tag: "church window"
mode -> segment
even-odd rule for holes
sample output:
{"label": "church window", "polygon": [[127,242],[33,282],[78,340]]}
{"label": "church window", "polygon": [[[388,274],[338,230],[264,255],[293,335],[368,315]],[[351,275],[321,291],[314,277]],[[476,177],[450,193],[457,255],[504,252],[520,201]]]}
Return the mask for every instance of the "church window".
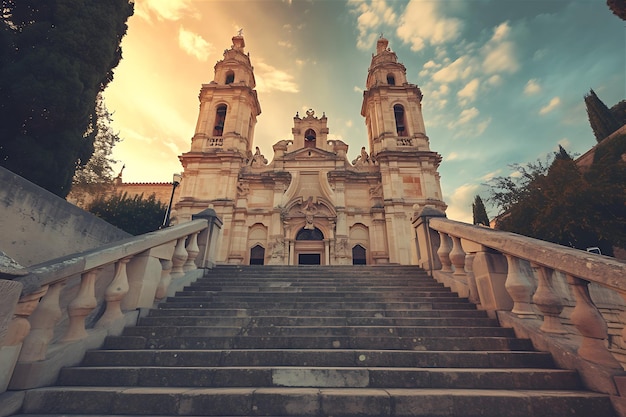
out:
{"label": "church window", "polygon": [[234,80],[235,76],[233,71],[229,71],[226,73],[226,77],[225,84],[230,84],[234,82]]}
{"label": "church window", "polygon": [[358,244],[352,248],[352,253],[353,265],[365,265],[366,263],[366,249],[362,246]]}
{"label": "church window", "polygon": [[309,147],[314,148],[316,147],[316,134],[314,130],[312,129],[307,129],[304,136],[305,136],[305,147]]}
{"label": "church window", "polygon": [[297,233],[296,238],[297,241],[305,240],[312,241],[320,241],[324,239],[323,234],[318,228],[313,228],[311,229],[307,228],[303,228]]}
{"label": "church window", "polygon": [[227,110],[227,106],[225,105],[221,105],[217,107],[216,114],[214,129],[213,134],[215,136],[222,136],[223,132],[226,114]]}
{"label": "church window", "polygon": [[393,106],[394,112],[397,134],[399,136],[408,136],[407,131],[406,133],[405,112],[403,106],[399,104]]}
{"label": "church window", "polygon": [[265,249],[260,245],[256,245],[250,249],[250,265],[263,265],[264,263],[265,253]]}
{"label": "church window", "polygon": [[393,74],[388,74],[387,77],[387,83],[390,85],[395,85],[395,78]]}

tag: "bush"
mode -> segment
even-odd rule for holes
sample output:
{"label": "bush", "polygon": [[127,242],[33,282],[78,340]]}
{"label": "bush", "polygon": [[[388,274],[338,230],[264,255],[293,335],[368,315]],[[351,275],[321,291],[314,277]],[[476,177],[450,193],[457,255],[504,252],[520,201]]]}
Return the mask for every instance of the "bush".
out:
{"label": "bush", "polygon": [[88,209],[88,211],[117,227],[133,235],[138,235],[157,230],[162,223],[167,207],[166,205],[157,200],[155,194],[150,195],[148,198],[144,199],[143,194],[130,197],[126,193],[105,197],[101,197],[94,200]]}

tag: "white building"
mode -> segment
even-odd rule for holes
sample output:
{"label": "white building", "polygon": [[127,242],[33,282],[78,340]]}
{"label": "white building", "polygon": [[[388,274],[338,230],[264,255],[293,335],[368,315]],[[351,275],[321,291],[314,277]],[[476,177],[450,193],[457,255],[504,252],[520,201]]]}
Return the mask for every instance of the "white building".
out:
{"label": "white building", "polygon": [[293,118],[292,139],[279,141],[273,146],[274,158],[270,163],[254,145],[254,133],[257,117],[261,111],[255,88],[254,72],[249,55],[244,52],[245,42],[243,36],[234,36],[232,47],[224,52],[224,59],[216,63],[214,80],[202,86],[199,97],[200,107],[198,119],[190,150],[179,157],[184,168],[179,200],[175,204],[178,221],[184,221],[208,207],[213,207],[223,222],[223,233],[218,262],[237,264],[409,264],[411,259],[411,217],[417,208],[429,205],[445,210],[437,169],[442,157],[430,149],[425,130],[421,107],[422,94],[418,86],[407,81],[405,68],[389,48],[387,39],[380,37],[368,71],[361,112],[367,126],[369,149],[363,148],[359,157],[351,163],[347,158],[348,145],[339,140],[328,140],[327,117],[310,110]]}

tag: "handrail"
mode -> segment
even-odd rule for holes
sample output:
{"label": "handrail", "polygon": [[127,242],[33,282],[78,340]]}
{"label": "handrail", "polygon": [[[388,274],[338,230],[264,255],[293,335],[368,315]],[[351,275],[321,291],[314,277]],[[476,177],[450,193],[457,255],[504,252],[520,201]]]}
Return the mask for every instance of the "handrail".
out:
{"label": "handrail", "polygon": [[412,219],[414,230],[414,262],[431,272],[433,277],[472,301],[506,326],[514,328],[517,334],[531,339],[535,345],[551,352],[560,366],[578,370],[588,388],[618,396],[617,383],[626,384],[625,361],[626,328],[619,314],[626,314],[626,262],[612,258],[512,233],[446,219],[444,213],[428,205],[415,213]]}
{"label": "handrail", "polygon": [[204,268],[213,266],[222,223],[212,208],[193,216],[191,221],[146,234],[121,240],[90,250],[62,257],[30,267],[27,274],[10,280],[0,280],[0,361],[10,372],[0,376],[0,394],[7,389],[26,389],[48,385],[54,382],[61,368],[78,363],[87,349],[101,346],[107,336],[119,335],[125,326],[135,324],[141,310],[153,307],[154,303],[168,295],[170,287],[180,287],[180,283],[200,277]]}

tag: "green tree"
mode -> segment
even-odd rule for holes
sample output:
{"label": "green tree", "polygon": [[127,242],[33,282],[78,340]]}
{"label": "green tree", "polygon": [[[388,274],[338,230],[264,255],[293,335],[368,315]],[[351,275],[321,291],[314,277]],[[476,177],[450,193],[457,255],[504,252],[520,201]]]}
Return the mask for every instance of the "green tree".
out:
{"label": "green tree", "polygon": [[111,126],[112,119],[111,114],[108,110],[101,93],[97,96],[96,109],[96,121],[97,131],[94,141],[94,151],[86,164],[82,164],[81,161],[76,162],[78,166],[75,172],[70,195],[77,201],[82,201],[85,195],[93,196],[97,196],[108,191],[112,188],[113,174],[114,174],[112,166],[117,161],[111,158],[113,147],[121,140],[118,133],[113,130]]}
{"label": "green tree", "polygon": [[86,163],[94,150],[93,142],[97,132],[96,97],[113,78],[113,70],[121,59],[120,43],[127,30],[126,20],[133,14],[133,4],[126,0],[91,1],[87,0],[2,0],[0,37],[0,165],[62,197],[68,194],[76,167]]}
{"label": "green tree", "polygon": [[621,125],[605,104],[599,99],[594,91],[592,89],[584,98],[589,121],[591,128],[598,143],[603,140],[618,129]]}
{"label": "green tree", "polygon": [[[492,200],[500,207],[502,213],[497,219],[496,228],[505,230],[559,244],[584,249],[591,246],[599,246],[604,254],[613,254],[612,247],[623,239],[624,221],[624,181],[618,182],[620,178],[626,180],[624,168],[617,163],[619,156],[613,154],[614,150],[606,150],[612,157],[615,169],[599,179],[597,170],[603,172],[607,170],[606,160],[598,163],[590,172],[583,174],[572,158],[561,146],[549,166],[539,163],[520,168],[518,172],[526,173],[517,179],[497,177],[491,185]],[[609,214],[618,211],[621,206],[621,213]]]}
{"label": "green tree", "polygon": [[88,211],[117,227],[133,235],[137,235],[157,230],[163,221],[167,207],[166,205],[157,200],[155,194],[150,195],[148,198],[144,199],[143,194],[130,197],[126,193],[106,197],[102,196],[93,201],[89,207]]}
{"label": "green tree", "polygon": [[473,220],[473,224],[477,225],[480,224],[486,226],[490,226],[489,218],[488,217],[485,206],[480,196],[476,195],[473,204],[472,202]]}

